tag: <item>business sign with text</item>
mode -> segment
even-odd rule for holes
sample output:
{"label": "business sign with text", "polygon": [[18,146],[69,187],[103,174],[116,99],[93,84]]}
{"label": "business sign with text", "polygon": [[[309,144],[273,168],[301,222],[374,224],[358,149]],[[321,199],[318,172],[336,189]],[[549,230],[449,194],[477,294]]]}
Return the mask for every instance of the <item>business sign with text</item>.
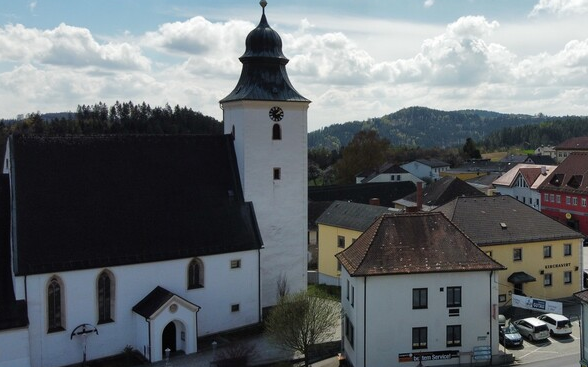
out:
{"label": "business sign with text", "polygon": [[562,314],[563,310],[563,307],[561,302],[550,301],[546,300],[538,299],[517,295],[512,295],[512,305],[515,307],[532,310],[548,313],[553,313]]}

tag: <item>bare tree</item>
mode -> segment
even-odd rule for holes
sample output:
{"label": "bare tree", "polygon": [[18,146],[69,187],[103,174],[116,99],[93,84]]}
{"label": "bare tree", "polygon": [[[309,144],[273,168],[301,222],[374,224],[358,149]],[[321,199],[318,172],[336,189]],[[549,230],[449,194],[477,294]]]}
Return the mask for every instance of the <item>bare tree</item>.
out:
{"label": "bare tree", "polygon": [[284,273],[280,273],[280,274],[277,280],[277,286],[278,298],[282,298],[283,297],[289,293],[289,287],[287,277]]}
{"label": "bare tree", "polygon": [[340,304],[323,296],[310,295],[305,291],[293,294],[287,294],[279,300],[277,305],[273,308],[266,321],[266,333],[274,343],[286,349],[299,352],[304,355],[304,366],[308,366],[309,356],[309,348],[316,344],[327,341],[333,336],[340,319]]}

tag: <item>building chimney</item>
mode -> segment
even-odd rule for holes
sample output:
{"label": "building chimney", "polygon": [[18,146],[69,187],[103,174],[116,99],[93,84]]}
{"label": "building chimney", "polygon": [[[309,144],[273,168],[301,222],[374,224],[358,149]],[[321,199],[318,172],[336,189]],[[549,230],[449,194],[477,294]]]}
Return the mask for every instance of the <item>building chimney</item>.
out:
{"label": "building chimney", "polygon": [[417,199],[416,206],[416,210],[417,212],[422,210],[423,202],[423,193],[422,182],[417,182],[417,188],[416,197],[417,195],[416,201]]}
{"label": "building chimney", "polygon": [[376,206],[380,206],[380,199],[378,198],[373,198],[369,199],[369,204],[372,205]]}
{"label": "building chimney", "polygon": [[542,175],[546,175],[547,173],[547,171],[546,166],[541,166],[541,173]]}

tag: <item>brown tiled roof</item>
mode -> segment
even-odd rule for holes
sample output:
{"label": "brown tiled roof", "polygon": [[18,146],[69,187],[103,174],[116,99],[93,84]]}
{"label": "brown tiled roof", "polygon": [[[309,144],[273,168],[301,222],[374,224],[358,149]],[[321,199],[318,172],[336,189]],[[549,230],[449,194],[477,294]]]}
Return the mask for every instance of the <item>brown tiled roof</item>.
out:
{"label": "brown tiled roof", "polygon": [[539,187],[540,190],[548,190],[579,194],[588,194],[588,152],[573,152],[547,177]]}
{"label": "brown tiled roof", "polygon": [[509,196],[487,196],[474,198],[460,197],[436,209],[435,212],[441,212],[454,223],[470,238],[478,245],[510,244],[515,243],[584,238],[582,234],[528,206]]}
{"label": "brown tiled roof", "polygon": [[588,303],[588,290],[584,290],[579,292],[574,293],[574,296],[582,301],[582,302],[587,303]]}
{"label": "brown tiled roof", "polygon": [[[505,173],[494,181],[493,184],[499,186],[505,186],[512,187],[516,182],[519,173],[523,175],[530,187],[536,189],[544,180],[558,166],[552,165],[542,165],[523,163],[522,164],[518,164]],[[546,175],[541,174],[542,167],[545,167]]]}
{"label": "brown tiled roof", "polygon": [[555,150],[588,150],[588,136],[583,136],[585,137],[576,137],[566,140],[555,147]]}
{"label": "brown tiled roof", "polygon": [[504,270],[505,267],[491,259],[441,213],[414,213],[412,214],[385,214],[378,219],[348,248],[336,255],[339,260],[351,276],[360,276],[449,272]]}

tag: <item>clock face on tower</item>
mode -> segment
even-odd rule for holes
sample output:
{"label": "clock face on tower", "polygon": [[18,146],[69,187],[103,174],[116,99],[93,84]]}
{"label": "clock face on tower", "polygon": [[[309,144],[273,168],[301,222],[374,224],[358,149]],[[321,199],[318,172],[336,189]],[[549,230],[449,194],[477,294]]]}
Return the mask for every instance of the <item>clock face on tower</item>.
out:
{"label": "clock face on tower", "polygon": [[269,115],[270,119],[274,121],[279,121],[283,119],[284,113],[282,109],[280,107],[274,106],[269,111]]}

